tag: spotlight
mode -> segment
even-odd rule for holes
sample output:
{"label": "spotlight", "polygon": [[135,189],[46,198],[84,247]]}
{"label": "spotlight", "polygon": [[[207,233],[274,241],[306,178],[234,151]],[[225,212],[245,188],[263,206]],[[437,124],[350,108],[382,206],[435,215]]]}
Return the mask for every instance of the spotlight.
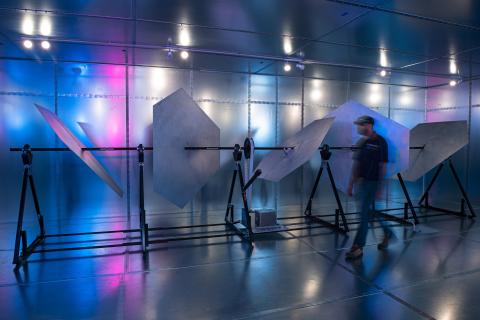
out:
{"label": "spotlight", "polygon": [[43,17],[40,24],[40,34],[44,36],[50,36],[52,31],[52,25],[50,19],[47,17]]}
{"label": "spotlight", "polygon": [[386,51],[385,49],[381,49],[380,52],[380,65],[383,67],[387,67],[388,64]]}
{"label": "spotlight", "polygon": [[449,66],[449,70],[451,74],[457,74],[458,69],[457,66],[456,62],[453,58],[452,60],[451,58]]}
{"label": "spotlight", "polygon": [[46,50],[50,49],[51,45],[50,45],[49,41],[44,40],[44,41],[41,42],[41,47],[45,50]]}
{"label": "spotlight", "polygon": [[285,54],[289,55],[293,51],[291,39],[288,37],[284,37],[283,40],[283,49]]}
{"label": "spotlight", "polygon": [[190,54],[186,51],[181,51],[180,55],[183,60],[184,60],[188,59],[189,55]]}
{"label": "spotlight", "polygon": [[457,85],[457,81],[455,80],[450,80],[449,84],[452,88],[453,87]]}
{"label": "spotlight", "polygon": [[34,48],[33,47],[33,42],[30,40],[24,40],[23,42],[23,46],[28,49]]}
{"label": "spotlight", "polygon": [[284,71],[287,72],[291,71],[291,65],[289,63],[285,63],[284,66]]}
{"label": "spotlight", "polygon": [[182,25],[180,25],[179,36],[179,44],[182,46],[189,46],[191,43],[190,33],[189,32],[187,28],[186,28]]}
{"label": "spotlight", "polygon": [[387,75],[387,71],[383,69],[382,69],[380,73],[381,78],[382,77],[385,77]]}
{"label": "spotlight", "polygon": [[27,15],[23,18],[22,25],[22,32],[25,34],[29,35],[33,35],[34,31],[34,20],[32,16],[28,15]]}

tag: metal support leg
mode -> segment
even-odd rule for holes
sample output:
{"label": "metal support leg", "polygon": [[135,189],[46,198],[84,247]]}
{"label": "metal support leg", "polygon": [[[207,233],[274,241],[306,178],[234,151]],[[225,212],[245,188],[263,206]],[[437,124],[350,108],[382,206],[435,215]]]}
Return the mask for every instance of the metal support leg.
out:
{"label": "metal support leg", "polygon": [[417,217],[416,212],[413,205],[407,189],[403,179],[400,173],[396,173],[398,178],[404,194],[409,208],[414,220],[415,224],[418,224],[419,222]]}
{"label": "metal support leg", "polygon": [[44,222],[43,216],[41,213],[38,199],[33,177],[29,171],[29,181],[30,185],[35,208],[38,221],[40,229],[40,236],[43,238],[45,235]]}
{"label": "metal support leg", "polygon": [[142,250],[144,253],[147,252],[147,248],[149,243],[148,240],[148,224],[146,224],[146,213],[144,203],[144,147],[141,143],[137,148],[138,154],[139,176],[139,212],[141,240]]}
{"label": "metal support leg", "polygon": [[237,174],[237,169],[235,166],[235,169],[233,173],[233,177],[231,182],[228,200],[225,216],[225,222],[228,222],[233,223],[233,217],[234,207],[232,203],[233,194],[235,186]]}
{"label": "metal support leg", "polygon": [[476,215],[471,204],[467,194],[462,184],[455,169],[451,160],[449,160],[449,166],[457,184],[468,207],[470,212],[470,216],[471,218],[476,217]]}
{"label": "metal support leg", "polygon": [[22,234],[24,211],[25,207],[26,193],[27,186],[30,167],[29,165],[26,165],[24,169],[22,184],[20,201],[19,212],[17,221],[17,225],[15,243],[14,249],[13,264],[20,264],[20,247]]}
{"label": "metal support leg", "polygon": [[321,167],[320,167],[313,187],[307,204],[304,214],[308,216],[311,216],[312,206],[313,199],[316,193],[316,191],[318,187],[319,182],[323,172],[323,162]]}
{"label": "metal support leg", "polygon": [[418,203],[420,205],[422,204],[423,200],[426,200],[426,205],[428,208],[428,196],[429,192],[437,178],[438,178],[439,174],[441,171],[444,165],[442,162],[437,169],[433,177]]}
{"label": "metal support leg", "polygon": [[245,219],[247,224],[246,226],[248,231],[249,241],[252,242],[254,241],[250,214],[246,190],[245,189],[245,183],[243,177],[243,175],[240,162],[236,163],[237,168],[240,185],[240,187],[242,191],[242,199],[246,216]]}
{"label": "metal support leg", "polygon": [[337,205],[338,211],[342,220],[343,227],[345,231],[346,232],[350,231],[349,230],[346,218],[344,212],[342,204],[339,196],[331,170],[328,161],[326,165],[327,167],[327,171],[332,189],[333,190]]}

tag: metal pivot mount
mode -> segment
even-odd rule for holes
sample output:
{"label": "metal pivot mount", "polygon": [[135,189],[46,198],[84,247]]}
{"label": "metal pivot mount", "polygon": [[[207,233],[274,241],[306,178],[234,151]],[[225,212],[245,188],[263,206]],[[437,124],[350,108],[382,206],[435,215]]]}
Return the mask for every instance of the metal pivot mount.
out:
{"label": "metal pivot mount", "polygon": [[[247,194],[248,189],[261,174],[261,170],[257,169],[249,180],[245,183],[243,176],[241,163],[242,155],[240,145],[236,144],[233,151],[234,167],[233,175],[230,187],[228,201],[225,216],[225,223],[239,235],[242,239],[246,240],[252,245],[254,241],[254,237]],[[243,222],[244,224],[234,220],[234,207],[232,200],[237,176],[239,180],[244,212]]]}
{"label": "metal pivot mount", "polygon": [[[13,260],[13,264],[20,266],[28,259],[28,257],[45,238],[44,220],[41,213],[39,203],[33,178],[31,171],[33,156],[30,145],[26,144],[23,148],[21,157],[24,168],[20,200],[19,212],[18,216],[16,233]],[[35,208],[40,231],[39,235],[34,239],[32,243],[28,244],[27,239],[27,232],[23,228],[23,221],[26,201],[27,185],[30,185],[30,188]],[[20,244],[22,248],[20,253]]]}
{"label": "metal pivot mount", "polygon": [[431,206],[429,200],[429,193],[440,173],[445,165],[445,163],[441,163],[438,167],[433,177],[429,183],[426,189],[418,203],[421,207],[427,209],[431,209],[449,214],[456,215],[462,217],[466,217],[467,215],[465,211],[465,204],[467,205],[470,212],[468,217],[472,218],[476,217],[476,215],[467,193],[464,188],[460,180],[451,158],[448,158],[448,165],[456,183],[461,193],[462,197],[461,202],[460,211],[457,211]]}
{"label": "metal pivot mount", "polygon": [[[332,154],[329,146],[325,144],[321,149],[320,152],[322,159],[322,164],[317,174],[315,182],[313,187],[304,213],[307,218],[315,222],[323,224],[333,229],[342,233],[348,233],[349,229],[343,208],[335,183],[331,169],[329,164],[329,160]],[[335,210],[335,221],[336,222],[332,223],[323,219],[318,215],[312,215],[312,208],[313,200],[315,196],[321,176],[325,168],[329,178],[330,184],[334,194],[337,206]],[[340,226],[340,217],[342,221],[342,226]]]}

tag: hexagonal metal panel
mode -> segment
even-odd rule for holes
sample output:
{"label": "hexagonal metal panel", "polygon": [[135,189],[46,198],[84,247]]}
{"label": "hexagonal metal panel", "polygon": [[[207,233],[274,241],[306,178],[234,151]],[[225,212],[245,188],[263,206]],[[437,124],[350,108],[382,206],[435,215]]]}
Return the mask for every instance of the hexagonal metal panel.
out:
{"label": "hexagonal metal panel", "polygon": [[403,178],[408,181],[415,181],[422,176],[455,153],[463,147],[468,144],[468,126],[467,121],[447,121],[445,122],[424,123],[419,124],[410,131],[410,146],[425,147],[421,150],[415,149],[410,150],[410,159],[408,169],[402,173]]}
{"label": "hexagonal metal panel", "polygon": [[308,161],[318,149],[322,143],[334,120],[333,116],[332,118],[326,118],[314,121],[281,144],[284,146],[293,147],[295,149],[283,150],[276,150],[272,151],[265,156],[259,164],[257,168],[262,170],[260,178],[271,181],[277,182],[290,173]]}
{"label": "hexagonal metal panel", "polygon": [[212,175],[216,173],[220,166],[220,152],[216,150],[201,151],[203,150],[188,151],[183,148],[187,146],[218,146],[220,142],[220,130],[216,125],[183,89],[179,89],[153,106],[153,158],[154,190],[179,207],[184,207],[205,184]]}
{"label": "hexagonal metal panel", "polygon": [[93,171],[106,183],[121,197],[123,197],[123,192],[106,170],[90,151],[82,150],[85,146],[65,125],[55,114],[46,108],[39,105],[35,104],[36,107],[41,114],[63,143],[72,151]]}
{"label": "hexagonal metal panel", "polygon": [[[375,121],[374,130],[386,139],[388,146],[389,161],[387,165],[387,177],[391,177],[397,173],[404,170],[408,167],[409,151],[409,130],[400,124],[361,104],[354,101],[348,101],[326,116],[327,117],[335,117],[335,121],[325,139],[324,143],[334,146],[339,146],[346,147],[354,145],[361,137],[357,132],[356,127],[353,123],[359,116],[366,115],[373,117]],[[334,150],[330,162],[335,180],[338,189],[346,193],[348,189],[348,185],[351,174],[351,170],[353,162],[352,157],[352,151],[348,150]]]}

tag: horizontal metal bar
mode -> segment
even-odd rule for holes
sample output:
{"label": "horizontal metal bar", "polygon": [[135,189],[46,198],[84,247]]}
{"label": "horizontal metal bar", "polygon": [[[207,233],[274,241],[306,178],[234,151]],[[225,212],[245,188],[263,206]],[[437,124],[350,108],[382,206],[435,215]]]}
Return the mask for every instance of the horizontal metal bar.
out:
{"label": "horizontal metal bar", "polygon": [[129,233],[140,232],[140,229],[121,229],[119,230],[113,230],[99,231],[85,232],[71,233],[67,233],[51,234],[45,235],[46,238],[59,237],[77,236],[88,235],[110,234],[115,233]]}
{"label": "horizontal metal bar", "polygon": [[[190,225],[183,226],[163,227],[157,227],[149,228],[149,231],[162,230],[166,230],[183,229],[187,229],[205,227],[224,226],[228,225],[225,223],[216,223],[214,224],[210,224]],[[240,221],[236,221],[233,223],[237,223]]]}
{"label": "horizontal metal bar", "polygon": [[[226,146],[188,146],[183,148],[186,150],[234,150],[234,147]],[[291,146],[281,147],[283,146],[278,146],[276,147],[255,147],[255,150],[284,150],[293,149],[296,147]],[[241,147],[240,149],[242,150],[245,148]]]}
{"label": "horizontal metal bar", "polygon": [[[87,147],[81,149],[84,151],[99,151],[103,152],[120,151],[137,151],[137,147]],[[185,150],[202,150],[206,151],[211,150],[233,150],[235,147],[225,146],[194,146],[188,147],[184,147]],[[30,151],[35,152],[55,152],[72,151],[68,148],[64,147],[35,147],[30,149]],[[293,146],[280,146],[276,147],[255,147],[255,150],[263,151],[266,150],[291,150],[296,148]],[[353,146],[329,146],[330,150],[354,150],[359,149],[359,147]],[[22,152],[24,148],[18,147],[12,147],[8,149],[11,152]],[[420,146],[418,147],[410,147],[411,150],[417,149],[419,150],[423,150],[425,146]],[[144,151],[152,151],[154,147],[144,147]],[[317,149],[321,150],[322,146]],[[243,146],[239,149],[243,150]]]}
{"label": "horizontal metal bar", "polygon": [[90,246],[68,247],[59,248],[45,249],[36,250],[30,253],[44,253],[51,252],[72,251],[79,250],[100,249],[129,246],[140,245],[141,245],[141,242],[124,242],[122,243],[114,244],[102,245]]}
{"label": "horizontal metal bar", "polygon": [[[86,148],[82,148],[82,151],[137,151],[137,147],[84,147]],[[36,147],[28,149],[33,152],[51,152],[68,151],[72,151],[68,148],[64,147]],[[13,147],[9,149],[12,152],[22,152],[23,150],[23,146],[22,148],[18,147]],[[154,147],[144,147],[145,152],[146,151],[152,151]]]}

